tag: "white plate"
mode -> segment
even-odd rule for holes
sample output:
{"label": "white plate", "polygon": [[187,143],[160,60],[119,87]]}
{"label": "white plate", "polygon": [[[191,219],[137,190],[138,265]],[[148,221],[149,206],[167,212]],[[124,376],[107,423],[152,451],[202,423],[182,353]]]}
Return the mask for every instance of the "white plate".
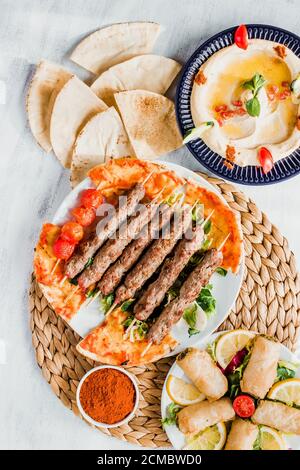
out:
{"label": "white plate", "polygon": [[[186,376],[181,368],[180,368],[175,361],[173,365],[170,369],[164,383],[161,402],[161,410],[162,420],[166,417],[167,406],[172,403],[172,401],[169,396],[166,389],[166,385],[169,375],[172,375],[191,383],[191,380]],[[165,429],[167,435],[172,445],[176,449],[182,449],[185,443],[184,434],[180,432],[177,426],[173,425],[168,425]],[[300,436],[284,434],[284,438],[287,444],[287,447],[296,450],[300,450]],[[281,344],[280,360],[291,361],[289,362],[299,363],[299,359],[287,348]],[[200,349],[206,349],[207,345],[214,342],[219,336],[225,333],[225,331],[215,333],[205,339],[198,342],[195,346]],[[300,369],[298,369],[295,376],[300,379]]]}
{"label": "white plate", "polygon": [[[208,319],[207,325],[204,331],[189,338],[188,331],[188,326],[183,319],[172,329],[172,334],[180,343],[177,347],[170,355],[177,354],[187,347],[193,345],[217,329],[227,316],[237,297],[242,283],[244,267],[244,256],[242,256],[242,261],[238,274],[228,273],[226,278],[214,273],[211,282],[213,285],[213,293],[216,299],[217,306],[215,314]],[[98,298],[88,307],[81,308],[68,324],[81,336],[84,337],[93,328],[99,325],[104,320],[104,313]],[[70,209],[76,206],[79,201],[79,195],[82,190],[94,186],[90,179],[86,178],[67,196],[57,211],[53,219],[53,223],[60,225],[69,220],[70,214]],[[227,206],[225,199],[217,192],[213,186],[200,176],[185,168],[176,164],[157,161],[158,164],[162,164],[175,172],[180,176],[190,180],[194,180],[198,185],[207,189],[217,194]]]}

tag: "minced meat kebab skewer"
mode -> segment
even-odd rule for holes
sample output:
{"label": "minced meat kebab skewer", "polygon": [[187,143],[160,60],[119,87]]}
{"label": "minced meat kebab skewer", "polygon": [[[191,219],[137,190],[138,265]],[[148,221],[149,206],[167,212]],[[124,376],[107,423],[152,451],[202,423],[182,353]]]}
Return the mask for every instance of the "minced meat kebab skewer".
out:
{"label": "minced meat kebab skewer", "polygon": [[144,227],[154,216],[157,211],[160,204],[152,202],[141,207],[140,211],[129,219],[125,228],[121,226],[115,238],[106,241],[104,245],[99,250],[91,266],[84,270],[78,279],[78,283],[81,288],[85,290],[91,285],[100,280],[107,269],[113,263],[119,258],[126,247],[141,231]]}
{"label": "minced meat kebab skewer", "polygon": [[128,192],[126,204],[118,207],[114,214],[100,233],[95,232],[87,239],[80,243],[74,253],[65,265],[65,275],[69,278],[73,278],[83,270],[88,261],[104,243],[112,233],[116,232],[118,228],[128,217],[132,215],[138,203],[143,199],[145,192],[144,184],[138,183]]}
{"label": "minced meat kebab skewer", "polygon": [[107,315],[119,304],[135,296],[135,294],[156,271],[166,257],[172,250],[177,242],[188,229],[191,225],[192,219],[192,211],[190,206],[187,206],[182,209],[179,220],[173,220],[170,231],[169,238],[160,238],[154,241],[150,246],[139,262],[126,276],[123,284],[117,289],[114,303],[113,304],[107,314]]}
{"label": "minced meat kebab skewer", "polygon": [[98,285],[99,290],[103,295],[107,295],[113,292],[120,283],[125,273],[129,271],[132,268],[143,252],[149,245],[154,238],[157,238],[159,232],[170,220],[175,210],[175,206],[171,206],[167,204],[162,204],[158,213],[159,217],[155,215],[146,227],[144,227],[140,235],[127,246],[118,260],[106,271]]}
{"label": "minced meat kebab skewer", "polygon": [[204,233],[202,225],[198,224],[193,230],[192,238],[190,239],[184,238],[178,242],[173,255],[166,259],[163,264],[158,278],[152,283],[148,287],[136,304],[133,311],[137,320],[144,321],[149,318],[157,306],[159,306],[163,300],[167,292],[175,282],[181,272],[188,263],[191,257],[201,248],[204,238]]}
{"label": "minced meat kebab skewer", "polygon": [[222,264],[223,258],[222,252],[215,249],[211,249],[205,253],[203,260],[195,268],[182,285],[178,297],[165,307],[159,317],[149,330],[148,337],[149,344],[160,344],[163,339],[168,333],[174,324],[175,324],[179,321],[183,314],[185,309],[197,298],[201,290],[208,282],[215,270]]}

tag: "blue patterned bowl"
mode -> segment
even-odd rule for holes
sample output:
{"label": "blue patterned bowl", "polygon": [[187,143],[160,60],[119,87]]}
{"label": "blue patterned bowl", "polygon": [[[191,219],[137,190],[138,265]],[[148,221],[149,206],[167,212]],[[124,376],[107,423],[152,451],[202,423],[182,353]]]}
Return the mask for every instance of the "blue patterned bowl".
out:
{"label": "blue patterned bowl", "polygon": [[[213,173],[223,178],[240,184],[253,185],[258,185],[273,184],[287,179],[297,175],[300,171],[300,147],[287,157],[276,162],[272,170],[265,176],[260,167],[251,166],[241,167],[235,164],[232,170],[223,165],[224,159],[216,153],[211,150],[200,138],[190,142],[187,146],[190,151],[201,164]],[[193,84],[194,77],[203,63],[216,52],[221,49],[234,43],[233,35],[237,25],[215,35],[204,43],[197,49],[184,66],[177,89],[176,98],[176,112],[178,122],[182,135],[194,127],[190,105],[190,100]],[[247,26],[249,38],[253,38],[270,40],[284,45],[290,49],[300,58],[300,38],[296,35],[283,29],[267,25],[257,24],[251,24]]]}

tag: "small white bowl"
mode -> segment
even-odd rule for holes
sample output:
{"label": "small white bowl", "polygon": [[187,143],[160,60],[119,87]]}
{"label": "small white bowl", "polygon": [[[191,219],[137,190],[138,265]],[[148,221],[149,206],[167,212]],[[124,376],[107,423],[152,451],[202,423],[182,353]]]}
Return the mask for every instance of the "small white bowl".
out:
{"label": "small white bowl", "polygon": [[[129,422],[133,418],[139,404],[140,394],[137,382],[134,376],[121,367],[106,365],[102,365],[104,366],[99,366],[92,369],[85,374],[80,381],[76,393],[76,399],[78,408],[82,416],[90,423],[97,427],[114,428],[120,426]],[[129,377],[129,378],[134,386],[136,394],[135,404],[132,412],[121,421],[113,424],[102,423],[96,421],[87,414],[84,410],[81,404],[80,399],[80,393],[83,382],[85,381],[87,377],[98,370],[102,369],[114,369],[119,371]]]}

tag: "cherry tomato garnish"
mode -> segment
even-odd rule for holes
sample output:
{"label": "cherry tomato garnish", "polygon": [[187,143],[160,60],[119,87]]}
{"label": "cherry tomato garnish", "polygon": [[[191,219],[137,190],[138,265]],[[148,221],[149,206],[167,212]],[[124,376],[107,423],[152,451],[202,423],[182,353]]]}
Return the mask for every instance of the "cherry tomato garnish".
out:
{"label": "cherry tomato garnish", "polygon": [[253,398],[247,395],[239,395],[234,399],[233,403],[233,407],[235,412],[239,417],[244,418],[248,418],[252,416],[254,414],[255,410],[255,404]]}
{"label": "cherry tomato garnish", "polygon": [[88,226],[95,220],[96,216],[96,212],[94,208],[90,207],[91,208],[81,207],[75,207],[71,212],[74,217],[78,223],[84,227]]}
{"label": "cherry tomato garnish", "polygon": [[270,151],[265,147],[261,147],[258,152],[258,159],[262,167],[264,175],[265,174],[267,174],[273,168],[274,164],[272,155]]}
{"label": "cherry tomato garnish", "polygon": [[96,189],[87,189],[82,192],[82,193],[80,201],[81,205],[86,208],[92,208],[97,209],[103,202],[103,197],[101,193],[101,192]]}
{"label": "cherry tomato garnish", "polygon": [[242,49],[246,50],[248,46],[248,33],[247,29],[245,25],[240,25],[236,30],[234,36],[234,41],[237,46]]}
{"label": "cherry tomato garnish", "polygon": [[82,226],[79,223],[75,222],[68,222],[63,225],[61,232],[61,238],[68,241],[72,243],[76,243],[80,241],[83,237],[84,233]]}
{"label": "cherry tomato garnish", "polygon": [[65,260],[69,259],[70,257],[73,253],[75,246],[75,244],[71,242],[60,237],[58,237],[53,246],[53,251],[56,257],[60,259]]}

